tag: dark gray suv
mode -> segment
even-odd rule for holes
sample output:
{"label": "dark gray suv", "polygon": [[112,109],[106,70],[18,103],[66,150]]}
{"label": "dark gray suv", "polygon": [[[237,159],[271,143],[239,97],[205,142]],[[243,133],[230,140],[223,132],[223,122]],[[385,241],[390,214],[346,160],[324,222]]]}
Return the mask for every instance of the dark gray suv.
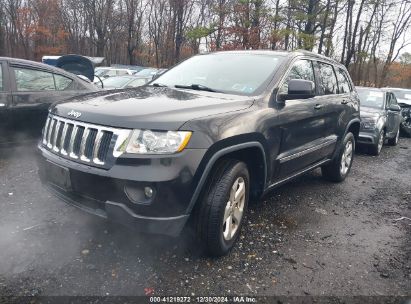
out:
{"label": "dark gray suv", "polygon": [[400,126],[402,121],[401,110],[393,93],[376,88],[362,87],[356,87],[357,91],[359,95],[361,104],[361,126],[358,143],[369,147],[370,151],[373,155],[379,155],[386,140],[391,145],[397,145],[400,133]]}
{"label": "dark gray suv", "polygon": [[239,236],[249,201],[256,200],[272,189],[314,168],[321,167],[323,176],[328,180],[341,182],[348,176],[353,161],[355,144],[360,129],[359,99],[345,67],[328,58],[304,51],[288,52],[262,51],[234,51],[206,54],[192,57],[168,71],[146,86],[134,89],[94,93],[56,104],[51,108],[39,147],[40,176],[46,186],[63,200],[91,213],[146,232],[177,236],[184,227],[192,229],[210,255],[224,255],[232,248]]}

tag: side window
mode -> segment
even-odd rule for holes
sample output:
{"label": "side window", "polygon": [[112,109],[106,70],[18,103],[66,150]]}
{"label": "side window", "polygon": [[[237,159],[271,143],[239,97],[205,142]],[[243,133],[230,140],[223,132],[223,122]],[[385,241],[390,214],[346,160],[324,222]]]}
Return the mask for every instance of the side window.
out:
{"label": "side window", "polygon": [[391,100],[392,100],[391,104],[397,105],[398,103],[397,102],[397,98],[396,100],[395,94],[391,93],[390,92],[391,96]]}
{"label": "side window", "polygon": [[14,72],[16,81],[17,91],[47,91],[56,90],[55,86],[53,74],[51,73],[30,69],[26,68],[14,67]]}
{"label": "side window", "polygon": [[2,68],[2,64],[0,61],[0,92],[4,90],[3,83],[3,77]]}
{"label": "side window", "polygon": [[386,93],[386,108],[389,108],[392,102],[392,98],[391,93]]}
{"label": "side window", "polygon": [[336,69],[336,73],[338,82],[339,94],[348,93],[351,91],[351,87],[350,86],[349,81],[346,76],[346,74],[343,70],[339,69]]}
{"label": "side window", "polygon": [[71,89],[71,85],[73,81],[73,80],[64,76],[56,74],[54,74],[55,85],[57,90],[61,91],[63,90],[67,90]]}
{"label": "side window", "polygon": [[315,83],[314,71],[313,69],[312,62],[309,60],[299,60],[293,64],[293,66],[290,71],[289,74],[285,80],[279,91],[279,94],[287,94],[288,92],[288,82],[293,79],[298,79],[309,80]]}
{"label": "side window", "polygon": [[320,81],[319,81],[323,94],[326,95],[337,94],[338,92],[337,80],[332,65],[319,62],[318,64],[319,68],[320,76]]}

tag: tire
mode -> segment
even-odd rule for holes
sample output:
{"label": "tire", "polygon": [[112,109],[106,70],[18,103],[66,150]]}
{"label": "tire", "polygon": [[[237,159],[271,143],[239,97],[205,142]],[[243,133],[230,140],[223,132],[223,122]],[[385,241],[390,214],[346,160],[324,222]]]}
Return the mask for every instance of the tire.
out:
{"label": "tire", "polygon": [[322,175],[327,180],[334,182],[341,182],[345,180],[349,173],[351,169],[354,157],[355,145],[355,140],[354,135],[349,131],[345,136],[339,149],[337,156],[329,163],[321,167]]}
{"label": "tire", "polygon": [[[245,163],[233,160],[225,160],[218,165],[212,173],[212,176],[203,194],[203,198],[200,202],[195,213],[195,222],[197,233],[201,241],[203,248],[209,256],[214,256],[216,257],[225,255],[232,249],[238,238],[242,227],[248,206],[250,182],[248,169]],[[238,193],[237,200],[232,199]],[[238,192],[233,192],[235,187]],[[243,186],[243,191],[240,190]]]}
{"label": "tire", "polygon": [[406,137],[411,138],[411,123],[409,122],[403,122],[401,126],[401,132],[404,137]]}
{"label": "tire", "polygon": [[398,144],[400,133],[400,127],[399,127],[397,132],[394,138],[388,139],[388,144],[392,146],[396,146]]}
{"label": "tire", "polygon": [[378,156],[380,153],[384,144],[385,137],[385,133],[384,129],[382,130],[381,130],[377,139],[377,143],[374,145],[370,147],[370,153],[375,156]]}

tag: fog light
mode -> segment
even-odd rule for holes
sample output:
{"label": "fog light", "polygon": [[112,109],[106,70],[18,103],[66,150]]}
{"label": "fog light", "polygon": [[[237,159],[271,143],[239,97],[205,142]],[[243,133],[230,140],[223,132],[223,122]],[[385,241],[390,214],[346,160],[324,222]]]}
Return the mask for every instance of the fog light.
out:
{"label": "fog light", "polygon": [[132,202],[136,204],[150,204],[155,197],[156,196],[156,192],[155,188],[150,186],[146,183],[145,185],[141,185],[141,183],[135,182],[128,182],[124,187],[124,191],[128,199]]}
{"label": "fog light", "polygon": [[152,198],[154,192],[152,188],[150,187],[145,187],[144,190],[145,196],[148,198]]}

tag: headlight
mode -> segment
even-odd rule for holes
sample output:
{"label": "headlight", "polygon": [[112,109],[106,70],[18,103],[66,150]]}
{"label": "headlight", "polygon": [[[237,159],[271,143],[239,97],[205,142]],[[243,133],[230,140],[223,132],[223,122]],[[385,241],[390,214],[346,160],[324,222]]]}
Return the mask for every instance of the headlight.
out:
{"label": "headlight", "polygon": [[138,154],[169,154],[179,152],[183,150],[187,145],[190,139],[192,132],[184,131],[162,131],[140,130],[134,130],[131,134],[126,147],[125,150],[126,153]]}
{"label": "headlight", "polygon": [[364,123],[363,121],[363,125],[362,123],[364,129],[374,129],[376,126],[376,122],[374,121],[365,121]]}

